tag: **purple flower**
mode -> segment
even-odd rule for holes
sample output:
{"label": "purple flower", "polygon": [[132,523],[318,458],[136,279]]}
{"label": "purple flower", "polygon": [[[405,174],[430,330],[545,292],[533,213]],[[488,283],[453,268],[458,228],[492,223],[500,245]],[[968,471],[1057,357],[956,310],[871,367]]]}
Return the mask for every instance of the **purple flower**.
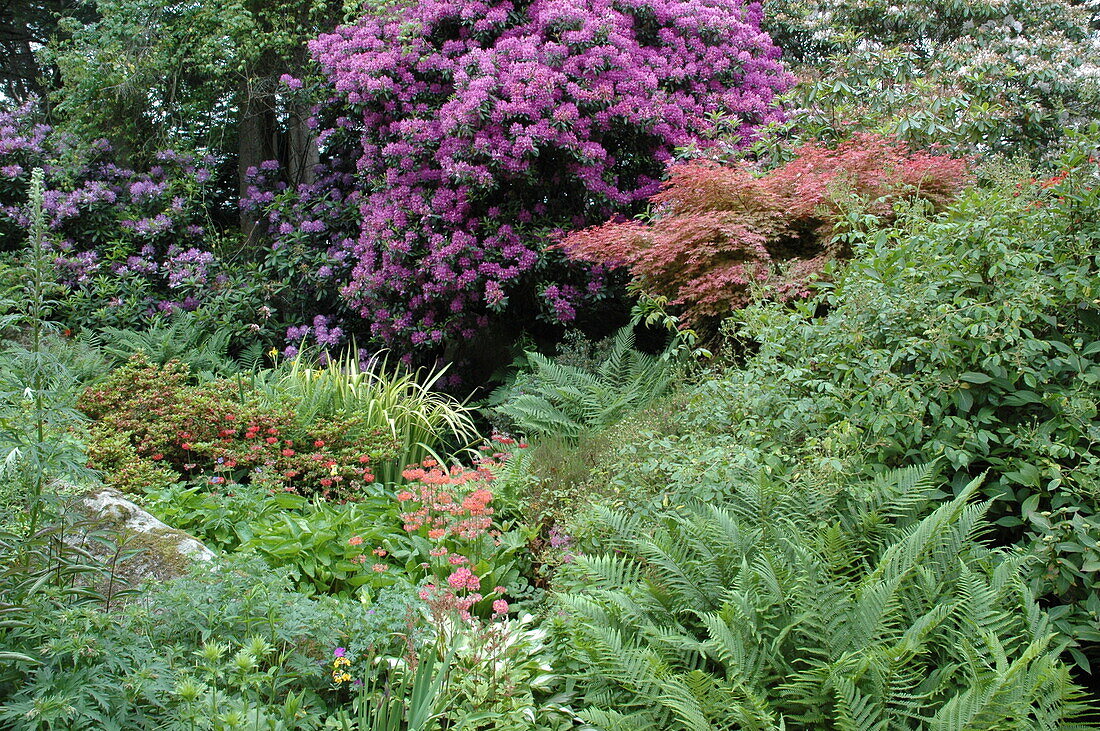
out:
{"label": "purple flower", "polygon": [[552,527],[549,532],[549,540],[551,547],[556,549],[566,547],[570,544],[572,540],[570,536],[560,533],[556,527]]}
{"label": "purple flower", "polygon": [[280,76],[279,81],[283,84],[292,89],[301,89],[303,85],[303,81],[288,74],[284,74]]}
{"label": "purple flower", "polygon": [[[362,147],[356,163],[362,194],[334,174],[322,184],[298,187],[296,209],[282,212],[305,233],[329,234],[317,224],[359,218],[358,234],[337,247],[351,254],[349,278],[340,291],[378,338],[416,348],[434,348],[444,339],[481,326],[487,308],[504,306],[506,293],[541,264],[540,250],[517,225],[588,225],[656,193],[663,166],[675,148],[691,143],[706,146],[712,112],[742,120],[738,133],[748,142],[757,127],[781,116],[772,100],[792,83],[768,37],[759,30],[759,6],[734,0],[641,0],[626,7],[614,0],[532,0],[521,15],[505,0],[462,5],[451,0],[424,0],[320,36],[309,48],[341,100],[334,129],[353,129]],[[595,276],[576,285],[542,293],[551,318],[566,321],[576,318],[577,308],[601,293],[602,277]],[[357,192],[358,207],[331,217],[319,204],[351,197],[325,195],[326,189]],[[576,219],[575,200],[592,201],[589,211]],[[621,154],[624,128],[633,146]],[[562,161],[548,169],[543,160]]]}

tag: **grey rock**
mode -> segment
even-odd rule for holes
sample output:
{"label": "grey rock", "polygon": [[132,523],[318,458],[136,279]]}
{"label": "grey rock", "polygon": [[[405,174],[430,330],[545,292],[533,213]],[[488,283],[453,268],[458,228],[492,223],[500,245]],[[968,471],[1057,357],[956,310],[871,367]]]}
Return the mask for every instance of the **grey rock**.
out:
{"label": "grey rock", "polygon": [[[132,586],[136,586],[146,579],[167,580],[187,573],[194,561],[209,562],[218,557],[213,551],[188,533],[170,527],[143,509],[120,492],[112,488],[101,488],[88,493],[75,506],[86,517],[88,529],[102,529],[115,534],[120,548],[126,552],[137,550],[137,554],[117,563],[114,574]],[[112,560],[110,547],[93,541],[81,540],[83,549],[102,559]]]}

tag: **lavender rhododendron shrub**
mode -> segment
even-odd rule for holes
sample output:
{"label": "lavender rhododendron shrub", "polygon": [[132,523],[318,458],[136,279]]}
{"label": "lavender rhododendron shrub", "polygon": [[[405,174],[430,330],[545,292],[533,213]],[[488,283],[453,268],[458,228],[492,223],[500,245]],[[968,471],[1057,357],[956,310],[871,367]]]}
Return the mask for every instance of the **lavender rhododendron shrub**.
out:
{"label": "lavender rhododendron shrub", "polygon": [[[323,263],[314,249],[297,245],[264,249],[251,259],[226,231],[224,190],[218,190],[212,158],[168,150],[157,153],[148,169],[136,170],[118,165],[113,151],[105,141],[86,141],[45,125],[38,103],[34,101],[0,112],[0,261],[25,246],[28,180],[34,167],[44,167],[47,187],[44,203],[57,282],[62,286],[55,314],[73,328],[142,327],[184,311],[195,312],[196,319],[227,331],[240,342],[282,339],[288,323],[307,321],[335,306],[336,295],[321,294],[335,288],[323,277]],[[325,346],[340,337],[336,328],[310,326],[310,343]],[[313,280],[302,280],[303,270],[317,273]],[[335,226],[331,216],[326,223],[313,225]]]}
{"label": "lavender rhododendron shrub", "polygon": [[724,118],[745,138],[779,114],[772,99],[792,84],[769,37],[759,30],[760,5],[733,0],[536,0],[532,2],[425,0],[320,36],[309,45],[346,111],[334,127],[341,137],[358,132],[359,232],[341,247],[348,253],[343,298],[370,326],[372,336],[410,351],[431,349],[446,338],[469,337],[495,313],[505,313],[510,297],[536,291],[546,317],[570,320],[577,304],[600,287],[590,281],[557,279],[546,271],[542,244],[548,231],[597,222],[616,212],[627,212],[658,189],[663,169],[677,147],[703,144],[716,118]]}
{"label": "lavender rhododendron shrub", "polygon": [[106,141],[85,142],[56,132],[41,121],[36,101],[0,113],[0,251],[22,247],[29,219],[25,204],[31,169],[44,167],[47,185],[44,202],[58,282],[68,289],[65,314],[74,324],[123,325],[183,309],[195,310],[219,283],[219,264],[205,242],[210,232],[210,217],[206,206],[212,184],[211,161],[172,151],[161,151],[149,170],[137,171],[115,165]]}

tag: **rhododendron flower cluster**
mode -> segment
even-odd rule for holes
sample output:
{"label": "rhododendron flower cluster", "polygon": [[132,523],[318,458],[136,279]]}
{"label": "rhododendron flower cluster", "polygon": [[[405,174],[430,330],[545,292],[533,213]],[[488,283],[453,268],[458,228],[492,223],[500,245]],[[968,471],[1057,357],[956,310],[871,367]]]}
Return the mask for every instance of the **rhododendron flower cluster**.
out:
{"label": "rhododendron flower cluster", "polygon": [[325,164],[316,166],[314,181],[290,187],[280,176],[283,171],[277,161],[271,160],[247,171],[248,186],[240,204],[241,209],[256,217],[270,241],[269,262],[277,268],[280,277],[290,281],[320,310],[336,313],[332,315],[317,315],[303,323],[287,328],[285,356],[294,357],[304,343],[314,344],[323,350],[341,344],[344,330],[336,324],[343,309],[337,293],[338,285],[347,279],[351,266],[351,253],[359,230],[358,221],[360,192],[356,189],[354,176],[340,157],[334,157]]}
{"label": "rhododendron flower cluster", "polygon": [[[772,99],[792,83],[778,59],[779,51],[759,28],[760,6],[735,0],[553,0],[473,2],[426,0],[365,18],[312,41],[309,48],[328,76],[339,104],[354,111],[335,120],[336,131],[357,130],[361,147],[356,165],[363,192],[358,204],[362,222],[354,241],[329,239],[332,259],[343,250],[352,268],[342,291],[348,303],[369,322],[372,336],[413,349],[433,349],[448,337],[469,337],[521,287],[544,260],[538,233],[563,226],[584,225],[632,206],[658,190],[658,180],[675,147],[703,143],[716,115],[724,115],[743,138],[778,115]],[[578,304],[593,293],[588,285],[555,283],[537,290],[548,317],[570,320]],[[306,224],[288,220],[277,224],[301,231]]]}
{"label": "rhododendron flower cluster", "polygon": [[[841,213],[837,195],[849,191],[868,201],[867,211],[888,220],[893,214],[893,204],[903,196],[914,195],[940,208],[971,180],[967,160],[911,150],[898,141],[871,134],[857,135],[833,149],[817,143],[803,145],[790,162],[761,175],[746,163],[727,165],[698,161],[673,166],[663,191],[652,198],[660,214],[654,222],[613,222],[565,236],[560,245],[573,258],[626,268],[643,288],[683,307],[686,322],[696,326],[709,324],[748,303],[751,283],[770,285],[781,299],[806,295],[808,282],[831,259],[848,256],[842,241],[831,236]],[[773,264],[789,264],[787,270],[778,275]]]}

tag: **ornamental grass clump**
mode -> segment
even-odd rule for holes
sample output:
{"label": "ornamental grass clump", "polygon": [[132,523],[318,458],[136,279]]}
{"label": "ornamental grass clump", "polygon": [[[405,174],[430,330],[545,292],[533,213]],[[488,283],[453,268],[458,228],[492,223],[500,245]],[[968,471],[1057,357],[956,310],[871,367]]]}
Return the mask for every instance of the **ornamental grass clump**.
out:
{"label": "ornamental grass clump", "polygon": [[403,468],[420,462],[436,449],[447,447],[465,448],[477,438],[477,431],[471,417],[472,409],[456,399],[434,389],[447,369],[396,372],[389,368],[385,360],[377,358],[362,362],[357,351],[352,347],[341,358],[329,358],[324,366],[319,366],[300,353],[277,369],[261,374],[255,381],[261,397],[274,403],[292,402],[299,421],[307,423],[319,417],[354,417],[373,429],[389,435],[396,445],[396,455],[380,466],[377,475],[382,482],[389,484],[400,482]]}

